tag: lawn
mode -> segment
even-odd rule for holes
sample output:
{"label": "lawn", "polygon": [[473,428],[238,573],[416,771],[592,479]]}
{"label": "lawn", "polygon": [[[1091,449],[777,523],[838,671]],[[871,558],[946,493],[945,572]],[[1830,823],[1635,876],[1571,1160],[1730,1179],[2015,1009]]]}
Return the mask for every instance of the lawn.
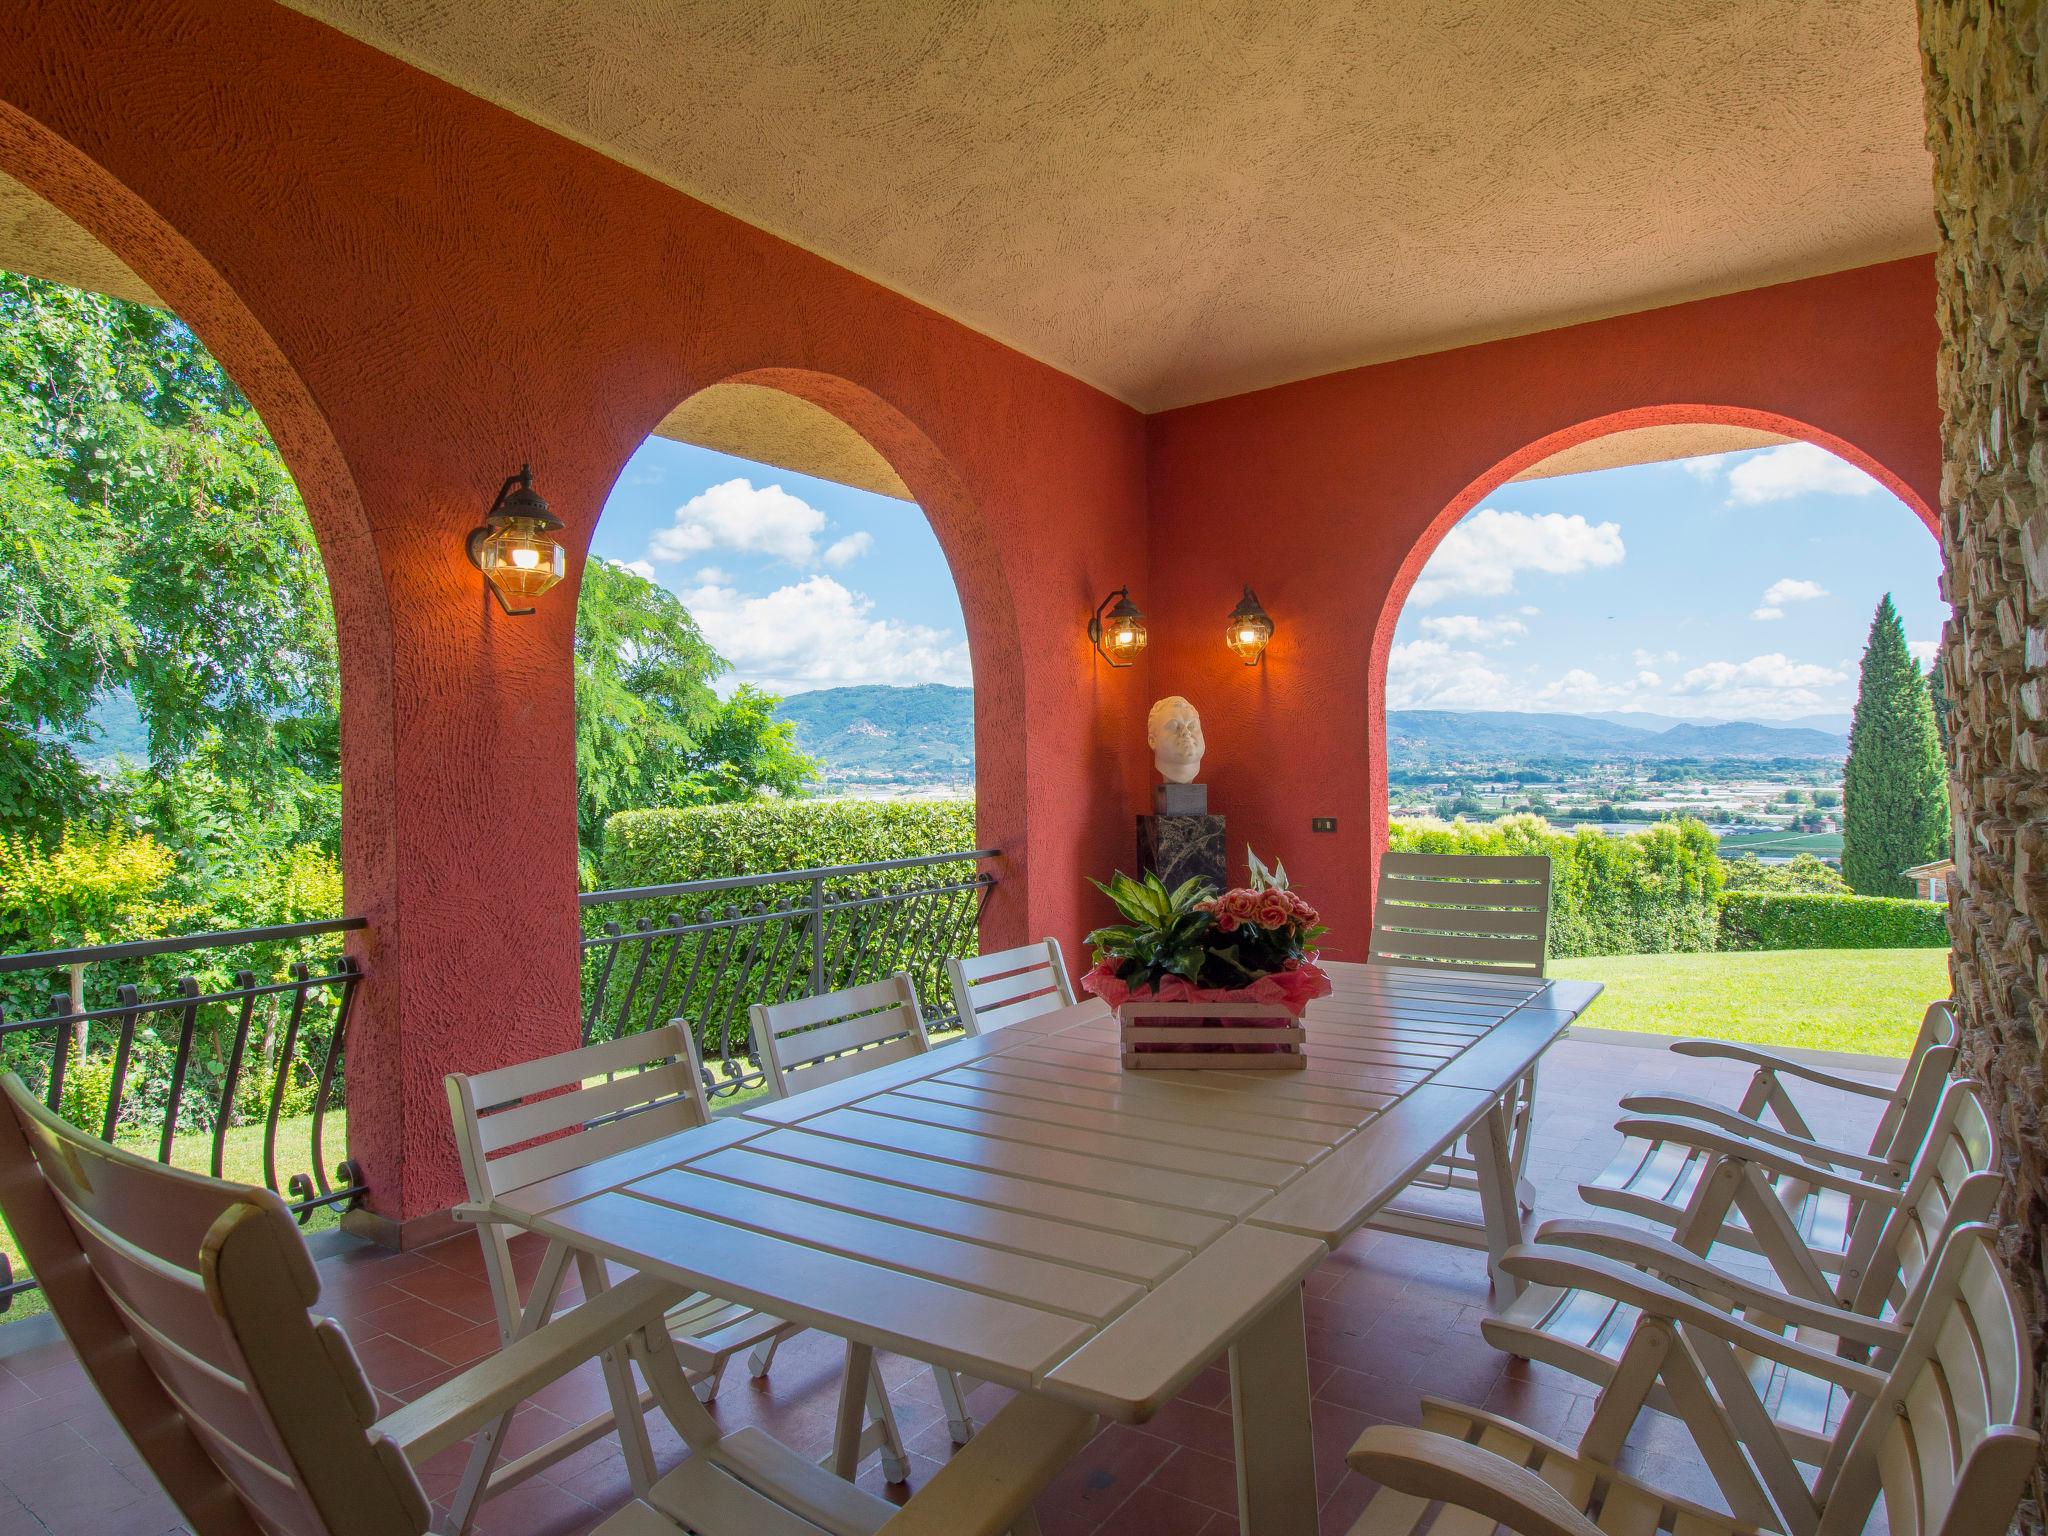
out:
{"label": "lawn", "polygon": [[1745,854],[1790,856],[1800,853],[1810,853],[1820,858],[1840,860],[1843,849],[1842,833],[1800,833],[1778,830],[1760,830],[1719,835],[1718,844],[1721,857],[1733,859]]}
{"label": "lawn", "polygon": [[1929,949],[1761,951],[1595,957],[1552,961],[1550,975],[1603,981],[1608,989],[1583,1017],[1585,1026],[1657,1034],[1707,1036],[1740,1042],[1903,1057],[1910,1047],[1927,1002],[1949,995],[1948,951]]}
{"label": "lawn", "polygon": [[[223,1175],[228,1179],[260,1186],[264,1181],[262,1150],[265,1130],[260,1122],[229,1129],[223,1148]],[[277,1163],[281,1179],[288,1181],[294,1172],[309,1171],[311,1118],[279,1121],[277,1140]],[[181,1135],[174,1141],[173,1164],[202,1172],[211,1172],[212,1134]],[[347,1112],[337,1109],[328,1114],[324,1130],[329,1180],[333,1178],[334,1166],[346,1154]],[[47,1311],[47,1305],[39,1289],[17,1294],[0,1318],[0,1325]],[[22,1277],[25,1267],[11,1234],[0,1225],[0,1253],[4,1253],[17,1279]],[[339,1212],[330,1206],[312,1212],[303,1231],[313,1232],[331,1228],[339,1223]],[[159,1147],[156,1135],[120,1144],[153,1160]]]}

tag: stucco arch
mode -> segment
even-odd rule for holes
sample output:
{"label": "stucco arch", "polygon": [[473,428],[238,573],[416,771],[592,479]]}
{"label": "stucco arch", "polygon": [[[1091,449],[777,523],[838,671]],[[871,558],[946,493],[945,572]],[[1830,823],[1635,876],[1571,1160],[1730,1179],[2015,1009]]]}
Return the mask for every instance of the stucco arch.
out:
{"label": "stucco arch", "polygon": [[1904,502],[1930,534],[1939,539],[1938,487],[1917,485],[1910,476],[1857,443],[1811,423],[1777,412],[1741,406],[1676,403],[1625,409],[1578,421],[1537,437],[1503,457],[1454,495],[1411,542],[1387,591],[1374,625],[1367,679],[1367,750],[1372,762],[1371,807],[1375,847],[1384,848],[1389,818],[1384,744],[1386,736],[1386,681],[1394,634],[1409,595],[1424,566],[1455,525],[1502,485],[1554,454],[1612,434],[1650,427],[1705,424],[1751,429],[1817,445],[1867,473]]}
{"label": "stucco arch", "polygon": [[[880,456],[927,519],[944,554],[959,597],[968,640],[975,708],[977,843],[1005,850],[1007,861],[997,892],[1008,884],[1012,899],[992,899],[989,922],[1002,923],[1006,907],[1019,906],[1024,874],[1020,857],[1029,844],[1029,805],[1026,790],[1022,644],[1014,595],[985,513],[944,452],[921,427],[872,388],[842,376],[806,367],[760,366],[706,382],[685,396],[682,405],[709,389],[735,384],[776,391],[820,408],[859,437]],[[580,534],[586,541],[594,522]]]}

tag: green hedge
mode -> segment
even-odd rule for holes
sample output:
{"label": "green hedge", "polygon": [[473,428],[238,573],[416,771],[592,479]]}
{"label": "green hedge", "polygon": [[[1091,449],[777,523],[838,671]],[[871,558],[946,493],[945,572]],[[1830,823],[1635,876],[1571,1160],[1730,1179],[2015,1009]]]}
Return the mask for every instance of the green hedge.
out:
{"label": "green hedge", "polygon": [[[976,952],[974,865],[948,862],[913,869],[840,876],[824,883],[828,912],[820,935],[809,919],[810,882],[599,903],[582,911],[586,939],[601,939],[612,923],[630,936],[624,946],[602,942],[584,952],[583,1009],[591,1037],[604,1039],[677,1017],[691,1022],[707,1060],[716,1063],[748,1054],[747,1006],[809,991],[813,956],[821,948],[826,989],[875,980],[898,968],[910,970],[929,1020],[941,1022],[954,1013],[943,959]],[[619,812],[607,821],[598,874],[606,889],[628,889],[970,851],[975,848],[974,803],[964,800],[893,802],[793,800]],[[738,924],[640,941],[629,938],[643,922],[660,934],[734,919]],[[902,901],[864,899],[907,890],[921,893]]]}
{"label": "green hedge", "polygon": [[1724,880],[1715,837],[1702,823],[1688,819],[1612,836],[1588,828],[1568,834],[1552,828],[1540,817],[1520,814],[1491,823],[1395,821],[1390,828],[1389,848],[1396,851],[1498,855],[1547,854],[1554,865],[1548,953],[1553,957],[1712,950],[1717,947],[1720,926],[1716,903]]}
{"label": "green hedge", "polygon": [[1865,896],[1745,891],[1725,891],[1720,897],[1720,947],[1727,950],[1874,949],[1946,947],[1950,941],[1944,904],[1929,901]]}
{"label": "green hedge", "polygon": [[780,800],[618,812],[607,821],[598,874],[603,888],[637,887],[964,851],[975,847],[975,806],[970,799],[924,801]]}

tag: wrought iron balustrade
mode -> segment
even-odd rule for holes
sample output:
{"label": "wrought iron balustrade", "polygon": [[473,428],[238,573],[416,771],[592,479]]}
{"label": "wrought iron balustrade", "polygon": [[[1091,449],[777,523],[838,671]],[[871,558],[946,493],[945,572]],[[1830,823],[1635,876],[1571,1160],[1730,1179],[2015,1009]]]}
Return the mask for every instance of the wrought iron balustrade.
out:
{"label": "wrought iron balustrade", "polygon": [[[345,1104],[344,1035],[361,968],[342,948],[344,935],[368,926],[360,917],[0,957],[0,1067],[16,1072],[57,1114],[155,1160],[254,1182],[246,1154],[228,1166],[231,1134],[261,1124],[261,1179],[305,1221],[316,1209],[353,1206],[365,1192],[360,1172],[345,1156],[329,1161],[329,1113]],[[36,1283],[0,1257],[0,1309]]]}
{"label": "wrought iron balustrade", "polygon": [[944,958],[974,953],[979,915],[997,876],[984,867],[992,849],[583,894],[583,1038],[586,1044],[683,1019],[695,1032],[711,1078],[708,1090],[727,1097],[763,1080],[749,1030],[748,1007],[877,980],[900,969],[913,975],[928,1029],[943,1030],[959,1023]]}

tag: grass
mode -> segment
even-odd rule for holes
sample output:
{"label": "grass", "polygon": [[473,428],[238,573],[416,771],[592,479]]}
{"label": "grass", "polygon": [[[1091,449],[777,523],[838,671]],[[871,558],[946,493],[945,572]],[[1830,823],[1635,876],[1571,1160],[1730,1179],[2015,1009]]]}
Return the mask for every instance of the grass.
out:
{"label": "grass", "polygon": [[1904,1057],[1910,1047],[1927,1002],[1949,995],[1948,952],[1942,949],[1723,952],[1578,958],[1551,962],[1551,975],[1605,982],[1607,990],[1583,1018],[1587,1027],[1662,1034],[1706,1036],[1745,1043]]}
{"label": "grass", "polygon": [[1722,834],[1717,841],[1722,857],[1734,858],[1751,853],[1761,855],[1767,853],[1784,854],[1811,853],[1818,857],[1839,859],[1843,850],[1842,833],[1800,833],[1767,831]]}
{"label": "grass", "polygon": [[[263,1148],[264,1128],[261,1122],[229,1128],[223,1147],[223,1176],[229,1180],[256,1185],[264,1184]],[[278,1122],[277,1160],[280,1179],[288,1181],[294,1172],[309,1171],[311,1116]],[[173,1149],[173,1165],[210,1174],[213,1136],[208,1132],[177,1136]],[[334,1109],[327,1116],[324,1135],[330,1181],[336,1165],[346,1153],[347,1116],[345,1110]],[[40,1289],[17,1294],[0,1318],[0,1324],[47,1312],[47,1304]],[[303,1229],[310,1234],[339,1225],[339,1209],[330,1207],[313,1211]],[[12,1235],[0,1225],[0,1253],[4,1253],[18,1280],[26,1269]],[[159,1147],[157,1134],[119,1140],[119,1145],[153,1160]]]}

